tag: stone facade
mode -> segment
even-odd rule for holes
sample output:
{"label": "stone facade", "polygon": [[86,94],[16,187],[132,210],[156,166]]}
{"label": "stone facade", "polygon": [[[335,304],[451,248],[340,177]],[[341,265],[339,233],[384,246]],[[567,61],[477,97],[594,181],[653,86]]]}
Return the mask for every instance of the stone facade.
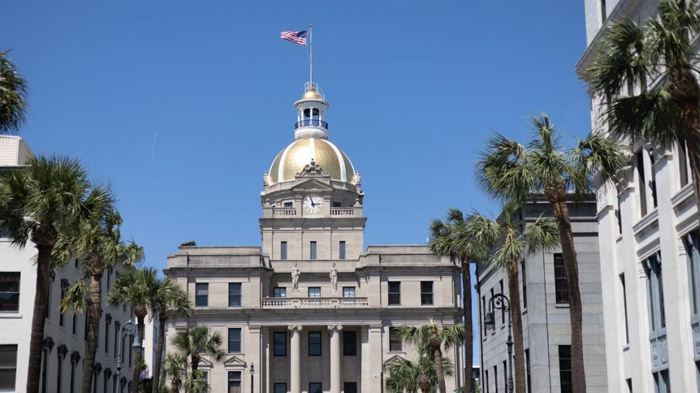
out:
{"label": "stone facade", "polygon": [[[570,322],[566,280],[560,252],[558,248],[529,255],[520,265],[519,280],[525,354],[521,355],[526,365],[528,392],[567,392],[567,383],[571,377],[566,371],[566,359],[560,359],[560,354],[566,357],[566,349],[570,347]],[[595,203],[593,199],[569,207],[579,265],[580,290],[583,306],[584,359],[586,370],[587,391],[599,393],[607,392],[602,302],[600,268],[595,211]],[[477,287],[479,306],[479,322],[482,357],[481,370],[482,393],[506,392],[507,367],[505,362],[507,358],[508,314],[495,310],[495,328],[489,331],[484,328],[484,314],[490,310],[492,295],[502,293],[510,298],[506,271],[491,264],[484,264],[477,268]],[[541,198],[533,198],[520,211],[520,222],[526,225],[542,215],[552,216],[547,201]]]}
{"label": "stone facade", "polygon": [[[392,326],[427,324],[430,318],[437,323],[450,325],[460,321],[460,270],[448,260],[434,256],[426,246],[368,246],[365,251],[363,236],[366,219],[363,215],[363,193],[360,187],[360,178],[345,155],[327,140],[327,123],[322,121],[327,105],[313,85],[295,105],[299,113],[295,141],[278,155],[265,178],[261,194],[262,216],[260,220],[262,247],[203,247],[184,245],[168,257],[166,273],[186,290],[195,307],[191,320],[173,319],[168,322],[167,341],[189,325],[205,325],[223,336],[226,355],[220,364],[205,356],[199,367],[208,371],[208,381],[213,391],[268,393],[357,393],[382,393],[386,364],[396,358],[416,359],[415,349],[396,340],[390,340]],[[459,349],[445,353],[458,371],[463,368]],[[447,389],[450,393],[461,384],[461,372],[447,379]]]}
{"label": "stone facade", "polygon": [[[623,392],[697,392],[700,387],[700,344],[698,279],[698,219],[685,148],[676,146],[666,151],[640,140],[629,141],[623,143],[630,156],[630,170],[619,184],[605,184],[598,192],[598,214],[603,296],[606,300],[604,307],[607,370],[609,390]],[[659,0],[624,0],[609,2],[605,14],[595,0],[586,0],[586,16],[589,45],[576,68],[580,74],[590,64],[600,39],[603,17],[607,21],[625,17],[641,21],[656,15]],[[600,116],[604,108],[598,99],[592,99],[591,123],[601,132],[608,131]],[[634,86],[635,92],[639,92],[640,86]]]}
{"label": "stone facade", "polygon": [[[6,360],[13,361],[14,369],[1,375],[0,391],[23,392],[26,386],[30,338],[36,283],[36,271],[35,262],[37,251],[31,241],[23,248],[14,247],[11,239],[2,234],[0,238],[0,278],[3,303],[0,307],[0,344],[4,369]],[[45,347],[42,370],[41,392],[72,392],[71,384],[77,392],[81,387],[86,338],[86,326],[85,315],[66,312],[61,315],[58,308],[62,291],[79,277],[81,273],[73,260],[68,265],[58,270],[52,278],[48,302],[49,308],[44,331]],[[116,350],[118,325],[131,319],[131,310],[108,305],[105,301],[102,306],[103,312],[100,324],[100,336],[95,362],[99,365],[94,384],[99,392],[106,391],[105,383],[111,393],[116,383]],[[0,136],[0,160],[2,170],[24,164],[33,155],[22,138],[11,136]],[[126,349],[122,371],[124,388],[131,386],[132,369],[130,359],[134,358],[126,337],[123,342]],[[103,301],[109,287],[116,279],[117,271],[108,271],[103,278]],[[20,300],[17,308],[6,300],[15,297],[15,292]],[[10,381],[10,374],[15,381]]]}

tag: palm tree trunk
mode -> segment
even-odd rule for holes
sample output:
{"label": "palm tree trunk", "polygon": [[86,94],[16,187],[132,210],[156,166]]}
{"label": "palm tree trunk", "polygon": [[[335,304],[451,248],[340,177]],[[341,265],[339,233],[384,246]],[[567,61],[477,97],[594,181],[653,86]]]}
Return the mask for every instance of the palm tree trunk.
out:
{"label": "palm tree trunk", "polygon": [[99,326],[101,310],[101,295],[102,287],[101,283],[102,273],[96,274],[90,274],[90,291],[86,315],[88,319],[87,331],[88,339],[86,349],[83,369],[82,388],[82,393],[90,393],[93,377],[93,370],[99,335]]}
{"label": "palm tree trunk", "polygon": [[35,243],[38,250],[37,263],[37,272],[34,307],[33,312],[32,327],[30,343],[26,389],[27,393],[38,393],[41,376],[42,343],[44,338],[45,316],[48,305],[46,301],[49,293],[51,265],[51,256],[54,245],[41,245]]}
{"label": "palm tree trunk", "polygon": [[463,393],[472,393],[472,378],[473,356],[473,337],[472,302],[470,265],[470,261],[468,257],[466,257],[462,259],[462,277],[463,297],[464,303],[463,307],[464,319],[464,328],[465,332],[464,345],[465,350],[464,353],[465,358],[464,373],[464,389]]}
{"label": "palm tree trunk", "polygon": [[201,357],[198,353],[193,352],[191,356],[191,370],[194,375],[194,372],[198,370],[198,365],[200,361]]}
{"label": "palm tree trunk", "polygon": [[671,73],[671,83],[669,87],[674,103],[679,107],[679,113],[680,123],[683,135],[686,141],[697,210],[700,214],[700,116],[698,110],[698,105],[700,98],[700,88],[691,70],[689,69],[685,72],[675,72]]}
{"label": "palm tree trunk", "polygon": [[160,375],[162,359],[162,355],[165,331],[165,324],[167,320],[167,315],[165,311],[161,311],[159,315],[159,323],[157,339],[156,344],[156,349],[155,360],[152,378],[153,383],[152,389],[152,393],[158,393],[160,384]]}
{"label": "palm tree trunk", "polygon": [[139,378],[141,370],[142,357],[144,335],[145,331],[145,318],[147,314],[141,310],[136,310],[137,324],[138,334],[140,338],[142,343],[141,347],[136,350],[134,356],[134,368],[133,372],[132,381],[133,392],[138,392],[140,379]]}
{"label": "palm tree trunk", "polygon": [[[520,304],[520,291],[518,279],[518,261],[511,261],[507,267],[508,281],[508,288],[510,299],[510,311],[512,322],[514,349],[513,361],[514,365],[515,393],[526,393],[526,387],[524,353],[524,345],[522,323],[522,312]],[[508,374],[503,376],[508,379]]]}
{"label": "palm tree trunk", "polygon": [[572,393],[586,393],[585,372],[582,339],[582,308],[578,278],[578,265],[572,230],[568,212],[566,183],[561,179],[558,184],[546,187],[545,193],[553,210],[553,214],[557,223],[558,231],[566,275],[568,283],[569,297],[569,305],[571,332],[571,358],[572,380]]}
{"label": "palm tree trunk", "polygon": [[434,363],[438,382],[439,393],[447,393],[446,390],[445,379],[443,367],[443,359],[442,352],[440,346],[434,347],[431,346],[433,350]]}

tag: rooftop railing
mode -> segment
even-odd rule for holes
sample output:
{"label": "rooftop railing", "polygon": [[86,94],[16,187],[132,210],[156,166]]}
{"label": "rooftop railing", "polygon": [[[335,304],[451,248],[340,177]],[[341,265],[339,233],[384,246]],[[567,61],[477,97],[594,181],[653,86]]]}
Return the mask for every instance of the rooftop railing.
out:
{"label": "rooftop railing", "polygon": [[314,119],[305,119],[295,123],[295,129],[297,129],[303,127],[321,127],[327,130],[328,128],[328,123],[322,120]]}
{"label": "rooftop railing", "polygon": [[262,308],[337,308],[368,307],[368,299],[365,297],[326,297],[308,298],[310,297],[298,298],[266,297],[262,299]]}

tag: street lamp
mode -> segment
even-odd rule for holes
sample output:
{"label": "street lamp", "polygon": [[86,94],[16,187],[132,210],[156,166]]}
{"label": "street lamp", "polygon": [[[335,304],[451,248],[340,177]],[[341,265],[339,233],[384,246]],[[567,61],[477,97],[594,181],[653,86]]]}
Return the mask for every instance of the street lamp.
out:
{"label": "street lamp", "polygon": [[508,314],[508,336],[506,341],[508,357],[508,392],[512,393],[514,388],[512,370],[513,367],[512,352],[513,343],[512,338],[512,324],[510,312],[510,299],[503,294],[495,294],[491,299],[489,303],[489,310],[484,317],[484,326],[487,331],[495,328],[495,319],[494,310],[502,310]]}
{"label": "street lamp", "polygon": [[[123,338],[127,335],[134,335],[134,341],[132,347],[136,350],[140,349],[141,343],[137,328],[135,324],[130,320],[120,326],[120,337]],[[121,344],[124,340],[117,340],[117,356],[116,377],[118,382],[117,385],[117,393],[121,393],[122,389],[122,385],[120,380],[122,363],[123,359],[122,346]],[[138,381],[132,381],[135,387],[138,389]]]}

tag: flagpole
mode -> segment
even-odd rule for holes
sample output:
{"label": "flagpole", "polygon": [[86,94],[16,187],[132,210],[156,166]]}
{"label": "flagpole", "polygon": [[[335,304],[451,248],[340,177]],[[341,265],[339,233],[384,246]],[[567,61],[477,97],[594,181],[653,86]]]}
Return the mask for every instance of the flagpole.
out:
{"label": "flagpole", "polygon": [[310,76],[309,80],[310,84],[310,89],[313,89],[313,41],[312,24],[310,24],[309,32],[310,62],[309,66],[310,72]]}

